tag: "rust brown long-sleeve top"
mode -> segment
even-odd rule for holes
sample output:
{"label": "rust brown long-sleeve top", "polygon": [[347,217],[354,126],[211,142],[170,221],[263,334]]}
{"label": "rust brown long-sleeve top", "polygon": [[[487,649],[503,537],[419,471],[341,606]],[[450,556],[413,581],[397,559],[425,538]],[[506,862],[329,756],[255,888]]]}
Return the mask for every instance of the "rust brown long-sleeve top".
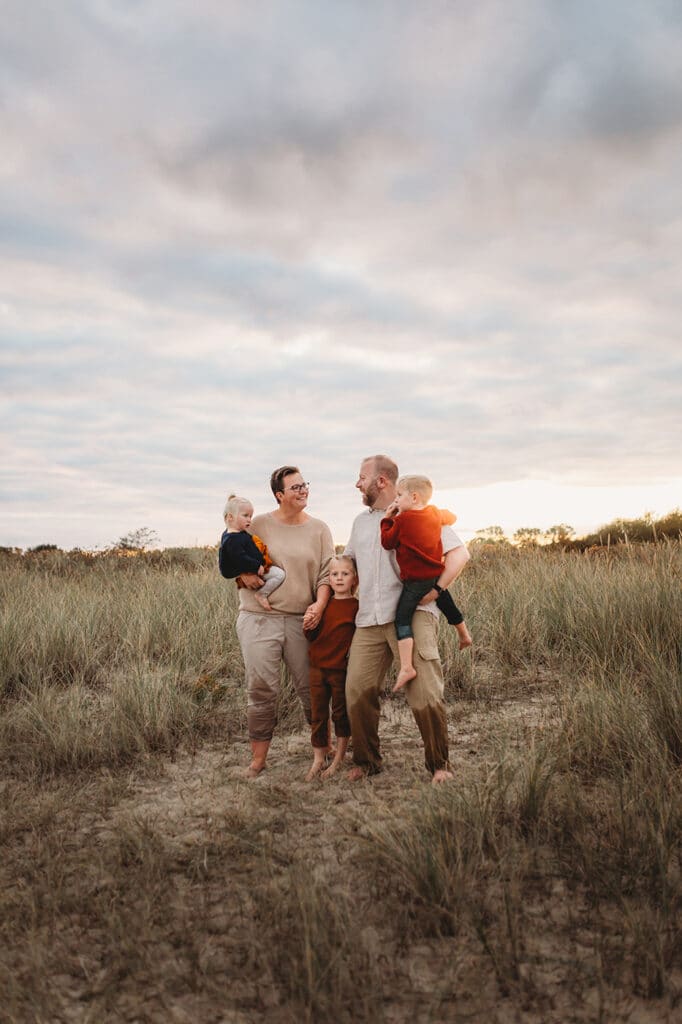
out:
{"label": "rust brown long-sleeve top", "polygon": [[355,619],[358,609],[358,600],[354,598],[338,599],[332,598],[324,611],[320,625],[314,630],[304,631],[309,641],[309,659],[311,667],[342,670],[346,668],[348,653],[355,628]]}
{"label": "rust brown long-sleeve top", "polygon": [[441,538],[441,526],[452,524],[457,517],[451,512],[429,505],[422,509],[409,509],[394,517],[388,516],[381,521],[381,544],[387,550],[395,549],[402,580],[419,579],[428,579],[439,573],[443,567],[443,552]]}

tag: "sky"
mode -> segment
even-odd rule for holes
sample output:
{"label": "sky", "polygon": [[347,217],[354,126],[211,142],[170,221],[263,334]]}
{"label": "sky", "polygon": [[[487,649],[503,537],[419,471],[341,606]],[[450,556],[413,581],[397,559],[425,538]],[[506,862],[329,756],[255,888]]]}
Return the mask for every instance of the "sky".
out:
{"label": "sky", "polygon": [[492,524],[514,529],[568,523],[582,535],[618,516],[661,515],[682,504],[682,7],[677,0],[374,0],[191,0],[3,1],[0,51],[0,546],[104,547],[143,525],[155,531],[163,546],[216,543],[227,493],[247,495],[259,513],[273,508],[269,472],[281,464],[296,464],[311,483],[309,512],[329,522],[336,541],[344,543],[362,503],[354,486],[362,457],[385,451],[406,471],[431,476],[437,501],[454,509],[463,539]]}

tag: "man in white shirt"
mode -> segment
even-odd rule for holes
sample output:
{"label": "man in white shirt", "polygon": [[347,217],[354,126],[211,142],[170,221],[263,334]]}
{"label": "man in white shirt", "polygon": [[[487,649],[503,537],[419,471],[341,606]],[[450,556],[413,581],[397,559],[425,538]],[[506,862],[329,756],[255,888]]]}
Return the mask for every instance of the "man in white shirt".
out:
{"label": "man in white shirt", "polygon": [[[394,551],[387,551],[381,545],[380,522],[396,495],[398,466],[388,456],[378,455],[363,459],[356,486],[360,491],[367,509],[355,519],[345,554],[355,558],[359,579],[359,609],[349,657],[346,684],[346,698],[351,725],[354,765],[348,777],[353,780],[380,772],[382,764],[378,732],[381,696],[387,671],[398,652],[394,618],[402,587]],[[447,721],[444,699],[444,683],[437,643],[438,611],[435,602],[438,592],[434,589],[425,596],[413,618],[415,678],[406,686],[405,693],[424,742],[426,766],[436,783],[450,779]],[[462,541],[449,526],[442,530],[444,568],[437,582],[443,590],[460,574],[470,556]]]}

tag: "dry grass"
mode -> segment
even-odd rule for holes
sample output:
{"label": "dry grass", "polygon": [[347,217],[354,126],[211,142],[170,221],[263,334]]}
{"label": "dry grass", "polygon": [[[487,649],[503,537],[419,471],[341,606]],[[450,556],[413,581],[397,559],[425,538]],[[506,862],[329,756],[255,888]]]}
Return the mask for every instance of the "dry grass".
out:
{"label": "dry grass", "polygon": [[682,675],[680,670],[681,568],[680,547],[663,544],[600,559],[541,552],[496,554],[474,561],[457,593],[477,642],[476,660],[456,654],[451,631],[441,630],[456,784],[434,791],[426,782],[418,736],[401,698],[387,698],[381,733],[389,769],[370,783],[303,783],[309,752],[298,706],[284,680],[280,727],[267,774],[251,785],[243,780],[245,695],[234,629],[234,590],[217,575],[211,553],[178,553],[164,561],[72,559],[54,552],[1,566],[0,871],[0,1019],[10,1022],[99,1021],[356,1021],[673,1021],[681,1010]]}

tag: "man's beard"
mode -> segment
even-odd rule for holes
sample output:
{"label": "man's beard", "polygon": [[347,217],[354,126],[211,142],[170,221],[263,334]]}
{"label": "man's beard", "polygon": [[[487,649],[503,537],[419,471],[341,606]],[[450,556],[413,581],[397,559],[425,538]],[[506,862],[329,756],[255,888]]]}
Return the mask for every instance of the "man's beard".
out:
{"label": "man's beard", "polygon": [[368,486],[362,497],[364,504],[371,508],[379,497],[380,491],[376,485],[376,481],[372,481]]}

